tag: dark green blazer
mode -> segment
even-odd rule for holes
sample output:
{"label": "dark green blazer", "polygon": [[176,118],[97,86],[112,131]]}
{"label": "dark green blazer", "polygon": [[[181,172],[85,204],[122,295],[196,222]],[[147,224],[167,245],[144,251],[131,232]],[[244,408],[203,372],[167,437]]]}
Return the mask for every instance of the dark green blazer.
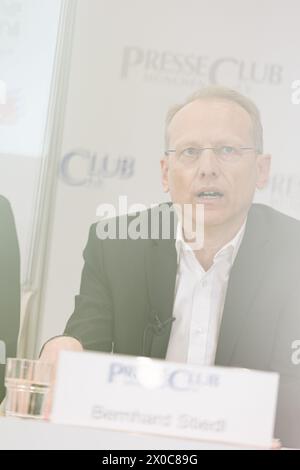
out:
{"label": "dark green blazer", "polygon": [[[215,363],[219,365],[279,372],[281,376],[276,427],[276,435],[284,441],[285,445],[300,446],[300,366],[292,363],[292,342],[300,337],[300,223],[264,205],[253,205],[249,212],[244,237],[230,274],[222,320]],[[84,255],[85,262],[82,275],[80,293],[75,299],[75,310],[66,327],[65,334],[78,338],[86,349],[133,355],[144,355],[155,358],[165,358],[173,320],[172,315],[177,265],[175,244],[176,222],[174,218],[171,239],[101,240],[97,237],[97,225],[92,225]],[[163,205],[151,211],[160,210],[167,205]]]}
{"label": "dark green blazer", "polygon": [[18,244],[15,224],[11,208],[9,202],[2,196],[0,196],[0,403],[5,394],[4,383],[5,361],[7,357],[14,357],[16,354],[20,317],[20,261]]}

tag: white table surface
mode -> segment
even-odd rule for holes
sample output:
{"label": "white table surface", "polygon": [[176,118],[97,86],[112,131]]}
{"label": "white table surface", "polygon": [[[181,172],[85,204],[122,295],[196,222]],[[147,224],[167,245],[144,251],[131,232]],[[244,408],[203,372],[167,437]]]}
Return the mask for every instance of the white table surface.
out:
{"label": "white table surface", "polygon": [[31,449],[36,450],[45,449],[60,450],[67,449],[71,450],[75,449],[90,450],[134,450],[138,449],[147,450],[176,450],[184,449],[188,450],[215,449],[237,449],[240,447],[214,443],[202,442],[194,440],[187,440],[150,435],[129,433],[116,431],[97,429],[85,427],[53,424],[48,422],[22,419],[0,417],[0,450],[23,449]]}

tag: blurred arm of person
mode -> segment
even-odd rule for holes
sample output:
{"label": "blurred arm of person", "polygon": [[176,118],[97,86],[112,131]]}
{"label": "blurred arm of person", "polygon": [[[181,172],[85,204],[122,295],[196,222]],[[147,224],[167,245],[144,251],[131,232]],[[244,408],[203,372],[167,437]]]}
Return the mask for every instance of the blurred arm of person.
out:
{"label": "blurred arm of person", "polygon": [[4,197],[0,195],[0,296],[0,404],[5,395],[4,380],[6,357],[16,357],[17,344],[20,322],[20,255],[16,228],[13,213],[9,201]]}

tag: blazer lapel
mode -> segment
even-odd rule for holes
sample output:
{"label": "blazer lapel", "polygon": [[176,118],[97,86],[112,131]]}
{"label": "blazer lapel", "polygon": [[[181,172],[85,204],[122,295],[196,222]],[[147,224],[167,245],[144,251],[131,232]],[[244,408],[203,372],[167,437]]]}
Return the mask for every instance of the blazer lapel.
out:
{"label": "blazer lapel", "polygon": [[251,304],[257,294],[259,287],[262,283],[263,277],[266,267],[264,260],[268,249],[268,234],[266,224],[263,216],[259,211],[257,214],[254,205],[249,212],[244,237],[232,268],[228,285],[221,325],[215,363],[217,365],[230,365],[232,357],[245,317],[250,314]]}
{"label": "blazer lapel", "polygon": [[166,354],[173,320],[172,316],[174,299],[175,288],[177,268],[177,257],[175,245],[176,224],[176,220],[172,215],[171,226],[171,235],[169,239],[164,239],[150,240],[145,251],[145,259],[147,279],[147,284],[150,310],[149,315],[149,322],[145,329],[144,340],[144,349],[143,353],[151,357],[164,358]]}

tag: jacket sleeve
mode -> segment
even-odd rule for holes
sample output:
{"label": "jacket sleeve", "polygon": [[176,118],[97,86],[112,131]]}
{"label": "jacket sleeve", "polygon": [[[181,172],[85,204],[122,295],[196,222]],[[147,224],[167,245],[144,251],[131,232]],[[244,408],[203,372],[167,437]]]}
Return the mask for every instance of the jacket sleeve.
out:
{"label": "jacket sleeve", "polygon": [[84,260],[84,265],[81,280],[80,293],[75,298],[75,309],[66,326],[64,334],[70,336],[77,338],[85,349],[108,352],[112,351],[113,345],[113,308],[110,290],[105,273],[103,246],[103,242],[98,239],[96,231],[97,224],[93,224],[90,230],[88,241],[83,254]]}

